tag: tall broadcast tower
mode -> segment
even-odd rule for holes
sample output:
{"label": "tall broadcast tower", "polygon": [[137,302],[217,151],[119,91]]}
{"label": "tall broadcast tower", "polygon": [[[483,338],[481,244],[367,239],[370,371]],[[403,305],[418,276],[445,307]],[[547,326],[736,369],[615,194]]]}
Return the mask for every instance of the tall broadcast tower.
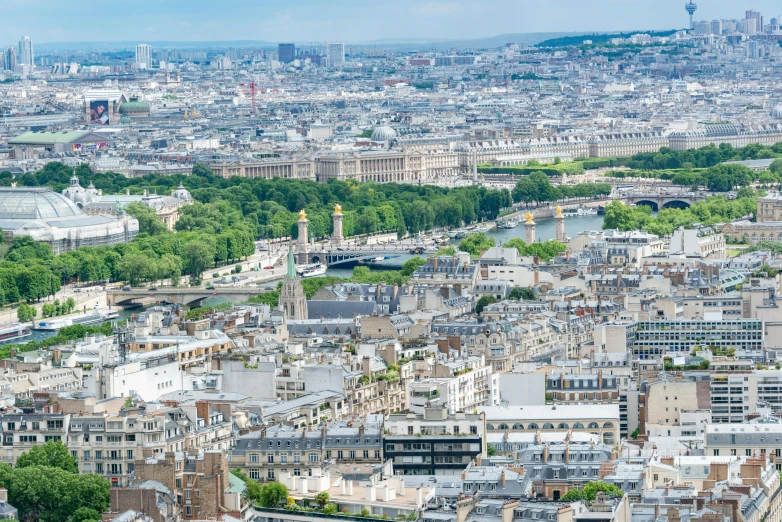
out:
{"label": "tall broadcast tower", "polygon": [[689,14],[690,22],[690,29],[694,29],[694,23],[693,18],[694,14],[697,9],[697,4],[696,4],[691,0],[685,5],[685,9],[688,14]]}

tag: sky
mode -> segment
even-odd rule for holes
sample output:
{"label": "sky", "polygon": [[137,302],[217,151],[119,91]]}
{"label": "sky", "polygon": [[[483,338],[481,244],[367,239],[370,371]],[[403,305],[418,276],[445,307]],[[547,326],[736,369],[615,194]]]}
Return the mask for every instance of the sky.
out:
{"label": "sky", "polygon": [[[431,41],[463,40],[512,33],[547,32],[578,32],[685,28],[688,23],[683,0],[132,0],[0,0],[0,43],[7,45],[16,43],[22,35],[29,35],[34,42],[171,41],[206,41],[251,40],[308,42],[341,40],[350,43],[420,39]],[[756,9],[768,19],[782,13],[782,5],[773,0],[699,0],[695,19],[743,18],[745,10]]]}

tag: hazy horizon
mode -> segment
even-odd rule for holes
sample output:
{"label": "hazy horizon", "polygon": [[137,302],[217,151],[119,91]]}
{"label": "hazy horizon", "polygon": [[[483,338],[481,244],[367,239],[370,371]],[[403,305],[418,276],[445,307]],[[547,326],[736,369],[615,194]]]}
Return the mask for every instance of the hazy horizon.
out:
{"label": "hazy horizon", "polygon": [[[0,20],[0,33],[4,35],[3,45],[15,45],[22,36],[29,35],[35,44],[62,43],[170,41],[175,42],[257,40],[272,42],[344,41],[348,43],[405,40],[445,41],[477,39],[512,33],[573,32],[606,32],[626,30],[659,30],[687,27],[688,17],[684,9],[685,0],[662,0],[652,3],[647,0],[561,0],[555,4],[533,0],[378,0],[370,3],[365,0],[275,0],[229,0],[222,2],[199,0],[138,0],[132,4],[102,3],[85,0],[3,0],[3,16]],[[732,0],[700,0],[695,19],[742,18],[747,9],[759,10],[767,19],[778,15],[782,7],[770,0],[739,2]]]}

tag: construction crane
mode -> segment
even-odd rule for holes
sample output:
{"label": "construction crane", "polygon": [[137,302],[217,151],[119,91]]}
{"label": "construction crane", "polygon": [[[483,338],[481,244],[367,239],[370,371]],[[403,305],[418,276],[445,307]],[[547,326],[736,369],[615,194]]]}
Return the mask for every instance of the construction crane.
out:
{"label": "construction crane", "polygon": [[256,102],[256,98],[257,86],[255,82],[252,82],[248,84],[240,84],[240,86],[247,87],[249,88],[244,90],[244,92],[250,92],[251,96],[251,112],[252,116],[257,116]]}

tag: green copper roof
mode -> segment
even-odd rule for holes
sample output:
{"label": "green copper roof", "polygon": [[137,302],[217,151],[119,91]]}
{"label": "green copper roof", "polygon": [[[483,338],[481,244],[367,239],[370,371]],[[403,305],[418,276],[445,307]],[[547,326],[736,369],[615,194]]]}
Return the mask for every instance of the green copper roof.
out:
{"label": "green copper roof", "polygon": [[291,244],[289,248],[288,256],[287,275],[287,279],[295,279],[296,275],[293,251],[293,244]]}
{"label": "green copper roof", "polygon": [[8,144],[37,144],[44,145],[60,143],[71,143],[89,134],[89,131],[37,132],[30,131],[8,140]]}

